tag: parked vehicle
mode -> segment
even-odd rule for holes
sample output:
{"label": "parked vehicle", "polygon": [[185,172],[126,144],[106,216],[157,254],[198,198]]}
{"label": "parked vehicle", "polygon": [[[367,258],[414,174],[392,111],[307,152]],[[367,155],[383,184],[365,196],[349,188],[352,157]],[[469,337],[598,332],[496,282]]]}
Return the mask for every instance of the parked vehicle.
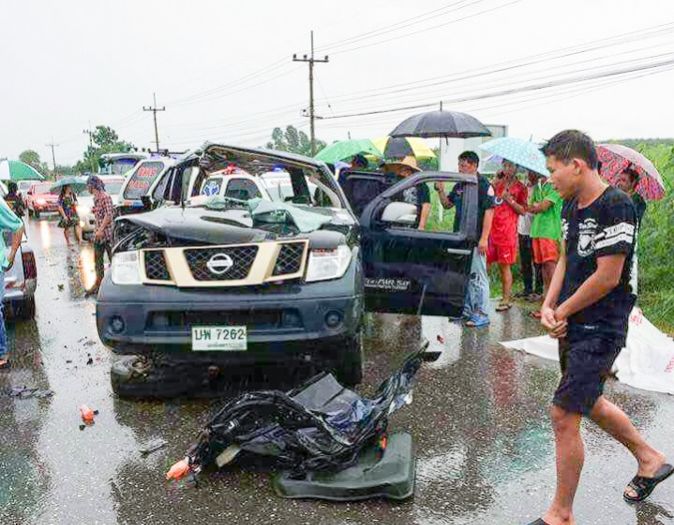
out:
{"label": "parked vehicle", "polygon": [[[93,197],[86,188],[77,193],[77,210],[83,235],[87,235],[93,233],[95,229],[95,218],[93,212]],[[117,206],[121,189],[126,179],[121,176],[100,176],[105,185],[105,190],[111,197],[114,206]]]}
{"label": "parked vehicle", "polygon": [[[37,284],[37,267],[34,252],[28,241],[26,233],[24,235],[13,265],[4,275],[4,288],[3,305],[5,309],[13,312],[15,317],[21,319],[32,319],[35,315],[35,292]],[[4,232],[6,245],[10,246],[12,236],[11,232]],[[3,199],[7,193],[6,186],[0,182],[0,194]]]}
{"label": "parked vehicle", "polygon": [[[159,206],[151,212],[120,217],[116,221],[116,245],[111,266],[99,290],[96,315],[99,336],[114,352],[133,356],[119,361],[111,370],[113,389],[123,395],[176,395],[214,380],[230,365],[307,362],[333,372],[345,384],[357,384],[362,378],[361,332],[364,306],[374,311],[450,316],[461,316],[472,253],[477,240],[477,182],[457,174],[435,172],[418,174],[394,185],[373,198],[361,216],[360,226],[337,182],[322,162],[293,154],[211,144],[168,169],[153,196]],[[452,183],[465,180],[460,230],[456,232],[411,229],[406,215],[421,211],[408,204],[401,207],[400,197],[436,182]],[[249,176],[274,177],[283,188],[281,200],[232,198],[224,194],[194,206],[188,200],[211,174],[233,163]]]}
{"label": "parked vehicle", "polygon": [[120,176],[125,176],[143,159],[149,158],[150,154],[143,152],[128,152],[126,153],[110,153],[101,155],[100,160],[101,166],[97,173],[100,176],[111,176],[115,175]]}
{"label": "parked vehicle", "polygon": [[127,177],[119,193],[119,199],[117,205],[118,214],[122,215],[146,211],[143,201],[144,198],[152,195],[161,177],[167,169],[175,164],[175,159],[169,156],[154,156],[147,159],[141,160]]}
{"label": "parked vehicle", "polygon": [[26,206],[29,217],[39,218],[41,213],[58,211],[58,195],[50,192],[52,182],[33,182],[29,187],[26,193]]}

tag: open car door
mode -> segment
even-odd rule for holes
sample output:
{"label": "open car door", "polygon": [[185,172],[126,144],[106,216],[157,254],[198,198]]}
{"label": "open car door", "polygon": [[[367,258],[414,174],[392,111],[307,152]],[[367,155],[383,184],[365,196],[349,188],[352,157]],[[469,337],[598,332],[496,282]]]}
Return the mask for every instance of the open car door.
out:
{"label": "open car door", "polygon": [[[362,257],[365,277],[365,306],[369,311],[457,317],[462,314],[473,250],[477,243],[477,179],[454,173],[424,172],[405,179],[387,188],[367,205],[360,216]],[[447,194],[454,188],[454,201],[458,206],[445,211],[441,204],[435,186],[444,186]],[[426,224],[420,229],[421,203],[430,204],[430,213]]]}

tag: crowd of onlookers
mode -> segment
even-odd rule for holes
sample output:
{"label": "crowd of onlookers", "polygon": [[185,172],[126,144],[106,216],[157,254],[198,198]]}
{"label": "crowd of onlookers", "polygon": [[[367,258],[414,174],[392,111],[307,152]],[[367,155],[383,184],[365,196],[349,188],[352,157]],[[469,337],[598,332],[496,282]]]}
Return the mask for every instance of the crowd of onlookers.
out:
{"label": "crowd of onlookers", "polygon": [[[514,298],[540,304],[551,281],[560,255],[562,232],[562,214],[563,200],[547,176],[503,160],[500,168],[491,179],[479,173],[480,158],[474,151],[464,151],[458,158],[458,172],[465,175],[476,176],[478,180],[477,233],[478,242],[473,254],[470,276],[463,314],[464,324],[469,327],[488,327],[491,294],[488,269],[493,266],[498,268],[498,276],[501,286],[501,297],[495,307],[496,312],[504,312],[512,308]],[[392,199],[415,205],[418,211],[414,227],[422,230],[426,229],[431,212],[431,191],[427,185],[421,185],[413,191],[404,192]],[[453,231],[459,231],[465,183],[456,183],[448,194],[444,183],[437,183],[433,186],[444,210],[455,209]],[[619,177],[618,187],[631,197],[637,212],[637,221],[641,221],[646,205],[644,199],[634,190],[639,179],[636,171],[627,168]],[[420,171],[414,157],[409,156],[404,159],[381,164],[383,172],[395,175],[395,182]],[[369,162],[361,155],[356,155],[352,161],[350,169],[341,171],[338,179],[342,185],[347,185],[349,171],[366,170]],[[513,294],[513,268],[517,264],[519,268],[521,290]],[[530,314],[537,319],[541,317],[540,308]]]}

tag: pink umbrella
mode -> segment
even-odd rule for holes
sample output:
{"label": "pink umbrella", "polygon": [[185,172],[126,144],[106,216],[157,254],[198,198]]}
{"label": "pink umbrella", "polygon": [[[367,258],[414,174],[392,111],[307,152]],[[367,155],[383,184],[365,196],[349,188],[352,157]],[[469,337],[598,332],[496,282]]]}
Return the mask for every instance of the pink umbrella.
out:
{"label": "pink umbrella", "polygon": [[616,185],[619,174],[630,166],[640,175],[636,190],[643,198],[650,200],[658,200],[663,198],[665,193],[665,187],[661,176],[651,161],[640,153],[628,147],[617,144],[601,144],[596,147],[599,160],[601,162],[600,175],[606,179],[611,185]]}

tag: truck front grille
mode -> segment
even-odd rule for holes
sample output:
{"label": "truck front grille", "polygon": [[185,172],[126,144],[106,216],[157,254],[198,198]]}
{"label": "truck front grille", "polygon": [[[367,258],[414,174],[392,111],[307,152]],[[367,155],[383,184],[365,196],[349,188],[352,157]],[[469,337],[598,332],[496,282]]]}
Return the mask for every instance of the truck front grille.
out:
{"label": "truck front grille", "polygon": [[272,275],[277,276],[296,273],[301,269],[305,247],[305,243],[286,243],[281,246],[273,271]]}
{"label": "truck front grille", "polygon": [[198,281],[219,281],[242,280],[247,278],[258,251],[257,245],[214,248],[184,249],[184,254],[193,277]]}
{"label": "truck front grille", "polygon": [[154,251],[146,251],[144,259],[145,272],[148,279],[152,280],[169,281],[170,277],[167,266],[163,250],[158,250]]}

